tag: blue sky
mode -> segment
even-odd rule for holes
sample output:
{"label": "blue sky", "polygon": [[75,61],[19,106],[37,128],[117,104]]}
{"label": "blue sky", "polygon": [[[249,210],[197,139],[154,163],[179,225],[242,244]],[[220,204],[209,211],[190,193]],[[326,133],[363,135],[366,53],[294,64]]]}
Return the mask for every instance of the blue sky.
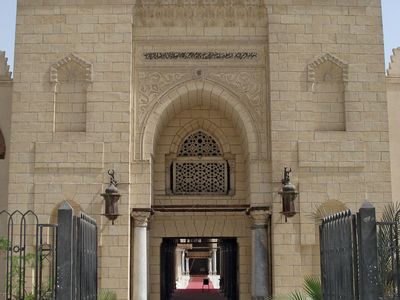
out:
{"label": "blue sky", "polygon": [[[388,64],[393,48],[400,47],[400,0],[382,0],[383,12],[384,33],[385,47],[385,53],[386,65]],[[1,0],[0,21],[0,50],[6,51],[9,63],[13,67],[14,56],[15,26],[16,4],[16,0]]]}

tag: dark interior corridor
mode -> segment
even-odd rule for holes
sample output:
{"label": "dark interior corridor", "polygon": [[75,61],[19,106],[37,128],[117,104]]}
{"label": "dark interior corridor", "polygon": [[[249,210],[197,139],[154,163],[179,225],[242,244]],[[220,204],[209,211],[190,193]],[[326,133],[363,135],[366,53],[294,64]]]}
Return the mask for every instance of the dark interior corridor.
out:
{"label": "dark interior corridor", "polygon": [[160,253],[161,259],[160,264],[161,300],[182,300],[186,299],[195,300],[207,299],[212,300],[238,300],[238,250],[236,238],[164,238],[161,246]]}

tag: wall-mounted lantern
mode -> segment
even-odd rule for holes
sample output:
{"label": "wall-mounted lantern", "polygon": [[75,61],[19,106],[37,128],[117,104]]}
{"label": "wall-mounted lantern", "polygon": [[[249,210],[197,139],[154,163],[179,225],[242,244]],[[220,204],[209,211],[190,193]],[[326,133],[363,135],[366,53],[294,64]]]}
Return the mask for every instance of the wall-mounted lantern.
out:
{"label": "wall-mounted lantern", "polygon": [[120,216],[118,213],[118,201],[121,196],[117,188],[118,183],[115,179],[114,174],[115,174],[114,170],[108,170],[108,174],[110,177],[110,182],[109,186],[104,190],[106,191],[100,195],[104,197],[105,203],[105,211],[103,215],[112,222],[112,225],[114,225],[114,221]]}
{"label": "wall-mounted lantern", "polygon": [[281,181],[282,185],[282,189],[279,193],[282,197],[282,212],[281,212],[285,217],[285,222],[287,222],[287,217],[292,217],[296,214],[294,202],[298,194],[298,193],[295,186],[290,182],[290,178],[289,176],[292,170],[291,168],[286,168],[285,166],[284,171],[284,177]]}

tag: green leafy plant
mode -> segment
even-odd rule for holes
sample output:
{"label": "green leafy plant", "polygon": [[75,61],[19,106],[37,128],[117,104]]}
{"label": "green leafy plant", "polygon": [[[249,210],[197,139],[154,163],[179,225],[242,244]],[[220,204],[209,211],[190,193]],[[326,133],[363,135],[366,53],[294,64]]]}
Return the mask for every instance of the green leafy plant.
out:
{"label": "green leafy plant", "polygon": [[[386,224],[384,225],[378,226],[377,239],[378,268],[379,278],[378,284],[383,295],[390,298],[394,296],[393,292],[395,283],[394,280],[396,271],[394,265],[393,257],[393,252],[396,246],[396,226],[394,225],[396,221],[396,215],[400,210],[400,203],[389,203],[391,204],[385,205],[381,219],[381,223]],[[399,228],[398,236],[400,236],[400,225]]]}
{"label": "green leafy plant", "polygon": [[117,295],[115,291],[107,290],[103,289],[99,291],[99,295],[98,296],[99,300],[117,300]]}
{"label": "green leafy plant", "polygon": [[[14,299],[20,299],[22,295],[19,295],[19,289],[20,281],[24,279],[21,278],[20,261],[20,256],[19,255],[11,257],[12,267],[10,273],[12,280],[11,285],[12,289],[16,294],[12,295]],[[25,266],[32,267],[36,257],[34,253],[28,253],[21,257],[25,262]],[[9,241],[5,238],[0,236],[0,253],[6,254],[9,248]],[[25,300],[35,299],[32,293],[25,293]]]}

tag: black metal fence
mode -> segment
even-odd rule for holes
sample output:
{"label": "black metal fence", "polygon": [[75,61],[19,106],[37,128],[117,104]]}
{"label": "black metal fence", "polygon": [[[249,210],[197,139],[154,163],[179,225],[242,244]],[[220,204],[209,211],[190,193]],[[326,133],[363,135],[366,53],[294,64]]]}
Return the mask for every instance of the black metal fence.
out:
{"label": "black metal fence", "polygon": [[97,300],[97,228],[95,220],[82,213],[78,216],[74,216],[72,207],[65,201],[58,210],[58,224],[41,224],[37,215],[31,210],[24,213],[18,210],[11,213],[4,211],[0,212],[0,227],[2,235],[0,233],[0,259],[5,261],[4,271],[0,265],[0,294],[4,294],[6,300]]}
{"label": "black metal fence", "polygon": [[324,295],[324,299],[355,299],[353,296],[357,290],[357,282],[353,279],[358,270],[355,264],[356,251],[355,217],[349,210],[324,219],[320,228],[321,232],[321,238],[320,242],[321,248],[321,270]]}
{"label": "black metal fence", "polygon": [[363,300],[374,300],[378,299],[391,300],[400,299],[399,223],[399,212],[391,221],[383,222],[377,222],[375,208],[366,202],[355,216],[350,211],[342,212],[324,219],[320,228],[321,270],[321,276],[324,300],[336,299]]}
{"label": "black metal fence", "polygon": [[55,269],[56,263],[55,258],[57,234],[57,226],[50,224],[40,224],[37,215],[32,211],[22,212],[18,210],[11,213],[4,211],[0,211],[0,221],[6,229],[6,234],[0,237],[0,255],[4,258],[6,263],[4,277],[4,286],[1,282],[1,288],[5,287],[5,299],[9,300],[38,299],[54,299],[55,295],[55,280],[56,276]]}

